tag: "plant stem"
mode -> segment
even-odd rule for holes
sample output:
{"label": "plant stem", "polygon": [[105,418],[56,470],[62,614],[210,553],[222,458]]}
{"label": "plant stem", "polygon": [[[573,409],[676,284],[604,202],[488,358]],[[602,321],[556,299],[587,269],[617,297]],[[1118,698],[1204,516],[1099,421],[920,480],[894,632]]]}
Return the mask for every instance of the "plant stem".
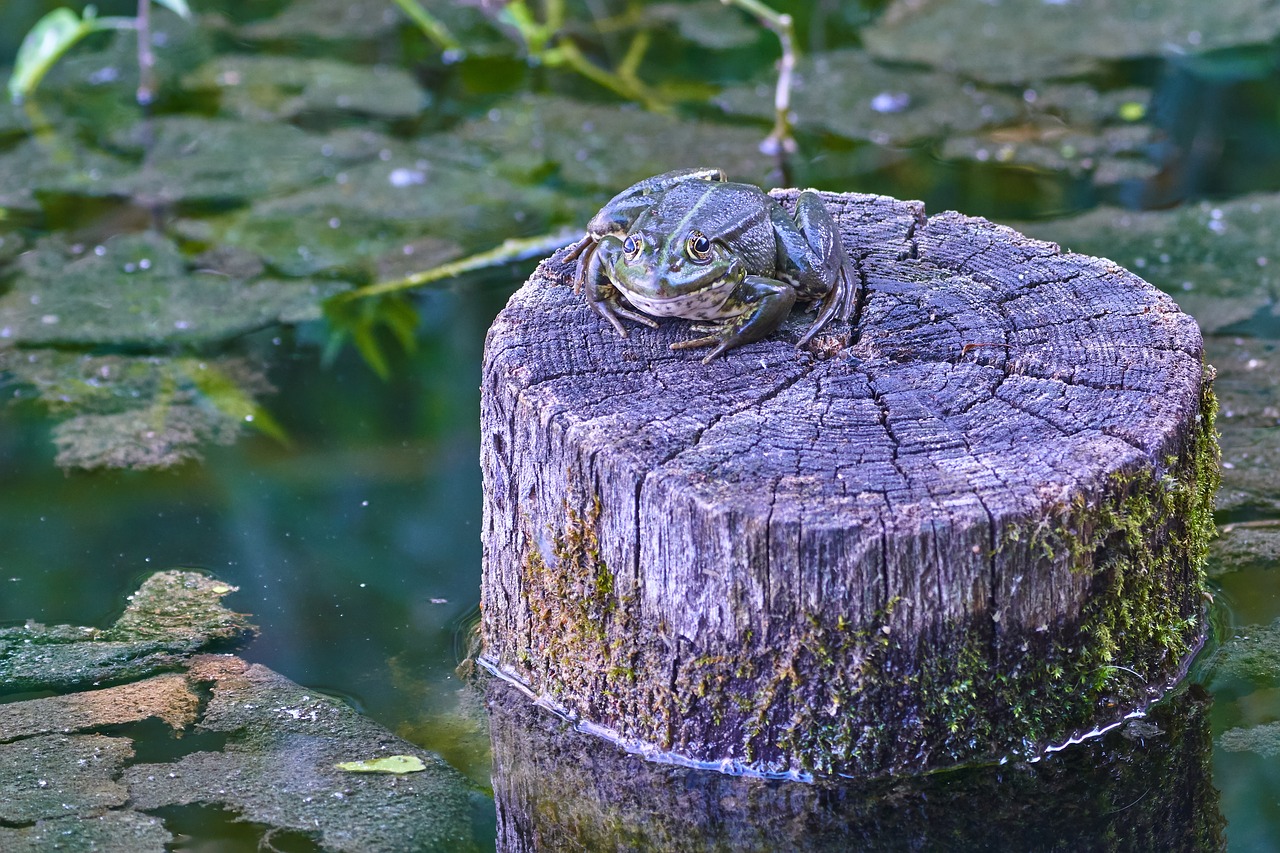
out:
{"label": "plant stem", "polygon": [[343,302],[388,294],[413,288],[469,272],[541,255],[570,244],[582,235],[581,228],[565,228],[558,231],[529,238],[508,239],[493,249],[475,254],[394,280],[381,282],[344,292],[331,297],[333,302]]}
{"label": "plant stem", "polygon": [[445,54],[451,57],[460,57],[464,52],[463,46],[445,25],[437,18],[432,15],[416,0],[393,0],[401,9],[422,31],[430,40],[440,47]]}
{"label": "plant stem", "polygon": [[151,0],[138,0],[138,11],[136,19],[137,51],[139,74],[139,82],[136,97],[139,104],[145,106],[151,104],[155,97],[156,87],[154,71],[155,59],[152,47],[150,21],[150,8]]}
{"label": "plant stem", "polygon": [[618,76],[635,84],[639,83],[637,72],[640,64],[651,42],[652,35],[650,30],[638,30],[633,37],[625,55],[619,64],[616,72]]}
{"label": "plant stem", "polygon": [[550,65],[565,65],[595,83],[614,92],[622,97],[639,102],[649,111],[660,113],[669,112],[669,107],[654,97],[637,79],[625,77],[596,65],[581,53],[575,42],[566,38],[558,38],[554,48],[541,57]]}
{"label": "plant stem", "polygon": [[785,171],[785,155],[795,152],[796,147],[790,113],[790,101],[792,78],[797,59],[793,21],[790,15],[777,12],[758,0],[722,0],[723,4],[737,6],[760,20],[779,37],[781,48],[778,81],[775,92],[775,121],[773,129],[760,146],[762,152],[778,155]]}
{"label": "plant stem", "polygon": [[503,7],[501,18],[515,29],[524,43],[530,57],[550,67],[567,67],[597,84],[629,100],[639,101],[646,109],[655,112],[669,112],[669,107],[652,94],[636,76],[635,71],[648,44],[648,39],[637,36],[618,70],[610,71],[597,65],[587,58],[572,39],[561,32],[565,17],[565,6],[563,0],[546,0],[543,6],[544,20],[540,23],[534,16],[525,0],[514,0]]}

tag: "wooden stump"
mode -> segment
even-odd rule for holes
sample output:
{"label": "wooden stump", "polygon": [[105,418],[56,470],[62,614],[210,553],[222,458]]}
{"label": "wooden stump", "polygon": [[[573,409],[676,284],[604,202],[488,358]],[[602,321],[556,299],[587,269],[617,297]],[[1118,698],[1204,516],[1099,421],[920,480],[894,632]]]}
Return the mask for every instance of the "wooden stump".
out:
{"label": "wooden stump", "polygon": [[[1166,688],[1201,637],[1201,573],[1217,471],[1212,399],[1197,325],[1166,296],[1110,261],[1067,253],[981,219],[946,213],[926,218],[921,204],[874,196],[826,194],[865,289],[853,334],[822,337],[800,354],[792,346],[809,319],[797,315],[783,332],[703,366],[696,353],[669,351],[669,343],[694,335],[682,320],[620,338],[573,293],[562,252],[545,261],[494,322],[486,346],[482,398],[484,491],[483,664],[586,727],[636,750],[677,760],[769,774],[869,774],[926,769],[1040,750],[1122,717]],[[796,191],[773,194],[790,206]]]}

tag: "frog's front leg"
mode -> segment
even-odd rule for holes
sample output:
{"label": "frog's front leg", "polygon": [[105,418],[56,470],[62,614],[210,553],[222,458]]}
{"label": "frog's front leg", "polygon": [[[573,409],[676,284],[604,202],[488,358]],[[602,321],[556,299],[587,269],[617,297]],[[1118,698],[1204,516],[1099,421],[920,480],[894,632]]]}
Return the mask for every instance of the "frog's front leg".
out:
{"label": "frog's front leg", "polygon": [[843,246],[838,227],[818,194],[808,191],[799,194],[793,219],[780,205],[773,210],[771,218],[778,245],[778,275],[794,281],[799,299],[808,301],[822,300],[818,316],[796,345],[802,347],[834,317],[838,316],[842,322],[848,322],[853,313],[857,299],[857,291],[851,263]]}
{"label": "frog's front leg", "polygon": [[704,337],[670,344],[673,350],[696,348],[715,345],[703,360],[704,364],[730,349],[760,340],[775,331],[789,314],[796,298],[796,290],[785,283],[762,276],[748,275],[734,290],[725,305],[726,311],[741,306],[742,312],[714,327],[713,333]]}
{"label": "frog's front leg", "polygon": [[610,323],[621,337],[626,338],[628,334],[619,318],[624,317],[656,329],[658,324],[648,317],[630,310],[620,302],[620,293],[608,276],[608,272],[623,254],[623,243],[617,236],[606,235],[587,248],[585,256],[579,260],[581,277],[578,282],[585,291],[588,303],[600,316]]}

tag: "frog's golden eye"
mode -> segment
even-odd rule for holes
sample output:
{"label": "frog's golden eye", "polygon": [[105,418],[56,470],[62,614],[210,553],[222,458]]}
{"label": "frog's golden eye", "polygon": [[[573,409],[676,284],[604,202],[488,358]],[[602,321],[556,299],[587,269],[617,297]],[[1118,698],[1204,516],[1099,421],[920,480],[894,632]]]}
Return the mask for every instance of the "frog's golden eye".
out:
{"label": "frog's golden eye", "polygon": [[704,235],[701,232],[693,231],[687,241],[687,252],[692,259],[698,262],[705,262],[711,259],[711,241]]}
{"label": "frog's golden eye", "polygon": [[623,244],[624,252],[628,259],[634,259],[639,253],[642,247],[642,240],[633,235],[627,237]]}

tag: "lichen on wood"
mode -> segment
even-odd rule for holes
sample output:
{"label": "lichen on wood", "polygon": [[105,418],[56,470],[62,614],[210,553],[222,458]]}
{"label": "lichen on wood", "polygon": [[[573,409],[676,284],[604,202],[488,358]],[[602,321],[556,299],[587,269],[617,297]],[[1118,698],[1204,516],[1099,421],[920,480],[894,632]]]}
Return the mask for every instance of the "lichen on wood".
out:
{"label": "lichen on wood", "polygon": [[640,752],[769,774],[884,773],[1030,754],[1140,708],[1174,679],[1200,635],[1201,576],[1217,469],[1212,396],[1198,329],[1167,297],[1111,262],[1072,254],[988,222],[949,213],[926,218],[920,204],[868,196],[826,194],[867,297],[856,329],[837,329],[803,353],[792,347],[805,318],[795,317],[781,333],[705,366],[667,347],[690,333],[678,319],[619,338],[571,291],[572,268],[557,255],[545,262],[494,323],[486,349],[482,406],[485,500],[482,662],[555,708]]}

